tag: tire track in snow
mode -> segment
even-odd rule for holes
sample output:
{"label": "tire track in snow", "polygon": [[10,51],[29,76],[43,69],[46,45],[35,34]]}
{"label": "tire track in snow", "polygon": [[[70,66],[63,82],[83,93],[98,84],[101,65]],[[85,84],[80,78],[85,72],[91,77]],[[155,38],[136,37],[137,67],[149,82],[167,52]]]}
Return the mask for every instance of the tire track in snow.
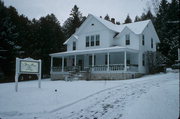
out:
{"label": "tire track in snow", "polygon": [[[111,115],[111,119],[114,114],[114,119],[119,119],[124,116],[123,115],[123,112],[126,105],[130,103],[127,101],[131,99],[135,100],[139,98],[142,94],[147,93],[150,87],[157,86],[158,88],[160,81],[149,81],[144,80],[146,81],[140,81],[142,83],[138,84],[139,81],[138,81],[130,83],[124,83],[118,86],[111,88],[106,89],[98,92],[80,100],[77,102],[75,103],[81,102],[79,101],[84,101],[87,99],[94,98],[95,102],[94,103],[89,105],[84,109],[80,109],[79,111],[75,112],[72,113],[74,114],[70,114],[67,116],[62,116],[64,117],[57,116],[59,117],[58,119],[81,119],[90,119],[94,118],[94,119],[98,118],[99,119],[103,119],[108,117],[108,115]],[[104,95],[104,97],[97,100],[95,99],[101,95]],[[121,113],[114,113],[113,115],[113,112],[117,112],[118,109]],[[71,106],[70,104],[69,106]],[[56,111],[58,111],[57,109]]]}

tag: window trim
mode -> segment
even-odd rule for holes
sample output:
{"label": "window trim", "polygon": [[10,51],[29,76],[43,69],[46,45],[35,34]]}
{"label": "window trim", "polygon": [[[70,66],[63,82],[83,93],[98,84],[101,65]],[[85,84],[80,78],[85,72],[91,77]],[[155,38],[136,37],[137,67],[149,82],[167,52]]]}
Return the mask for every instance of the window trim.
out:
{"label": "window trim", "polygon": [[95,46],[100,46],[100,35],[98,35],[100,34],[96,35]]}
{"label": "window trim", "polygon": [[100,46],[100,34],[95,34],[97,35],[91,35],[85,36],[85,47],[91,47]]}
{"label": "window trim", "polygon": [[90,42],[91,46],[95,46],[94,39],[94,35],[91,35],[91,44]]}

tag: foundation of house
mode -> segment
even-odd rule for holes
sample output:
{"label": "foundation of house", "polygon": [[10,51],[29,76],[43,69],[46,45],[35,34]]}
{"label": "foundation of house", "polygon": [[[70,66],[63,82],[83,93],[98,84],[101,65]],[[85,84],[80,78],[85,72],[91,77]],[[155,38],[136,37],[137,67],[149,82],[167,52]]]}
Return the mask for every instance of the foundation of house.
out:
{"label": "foundation of house", "polygon": [[120,80],[129,79],[138,78],[142,76],[144,74],[138,73],[95,73],[79,72],[81,73],[74,74],[68,73],[60,74],[52,73],[51,76],[51,80]]}

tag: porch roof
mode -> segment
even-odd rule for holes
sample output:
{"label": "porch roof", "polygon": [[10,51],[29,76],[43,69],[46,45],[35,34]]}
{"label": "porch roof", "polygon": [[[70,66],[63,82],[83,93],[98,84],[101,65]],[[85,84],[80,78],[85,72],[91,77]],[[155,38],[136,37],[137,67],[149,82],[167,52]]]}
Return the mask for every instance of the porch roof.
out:
{"label": "porch roof", "polygon": [[114,52],[123,52],[125,51],[134,53],[138,53],[139,51],[140,50],[131,49],[126,47],[116,46],[115,47],[103,48],[92,49],[84,50],[78,50],[63,52],[53,53],[49,55],[52,57],[60,57],[73,55],[77,55],[90,54],[104,53],[108,53],[109,51],[109,53]]}

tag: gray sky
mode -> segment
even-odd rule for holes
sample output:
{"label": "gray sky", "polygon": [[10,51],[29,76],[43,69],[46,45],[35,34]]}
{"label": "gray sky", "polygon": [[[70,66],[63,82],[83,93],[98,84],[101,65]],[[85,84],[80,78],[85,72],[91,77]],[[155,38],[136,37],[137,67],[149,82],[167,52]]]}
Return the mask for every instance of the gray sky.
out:
{"label": "gray sky", "polygon": [[45,16],[52,13],[57,17],[61,24],[68,18],[71,10],[75,4],[79,7],[79,9],[83,15],[83,16],[87,16],[89,12],[90,13],[96,16],[102,16],[104,17],[108,13],[110,17],[114,17],[116,21],[120,21],[122,24],[128,13],[132,19],[133,21],[136,15],[140,15],[145,11],[143,10],[147,8],[147,2],[151,0],[3,0],[5,5],[8,6],[12,6],[16,8],[19,14],[23,14],[29,18],[31,19],[34,18],[40,18],[41,16]]}

